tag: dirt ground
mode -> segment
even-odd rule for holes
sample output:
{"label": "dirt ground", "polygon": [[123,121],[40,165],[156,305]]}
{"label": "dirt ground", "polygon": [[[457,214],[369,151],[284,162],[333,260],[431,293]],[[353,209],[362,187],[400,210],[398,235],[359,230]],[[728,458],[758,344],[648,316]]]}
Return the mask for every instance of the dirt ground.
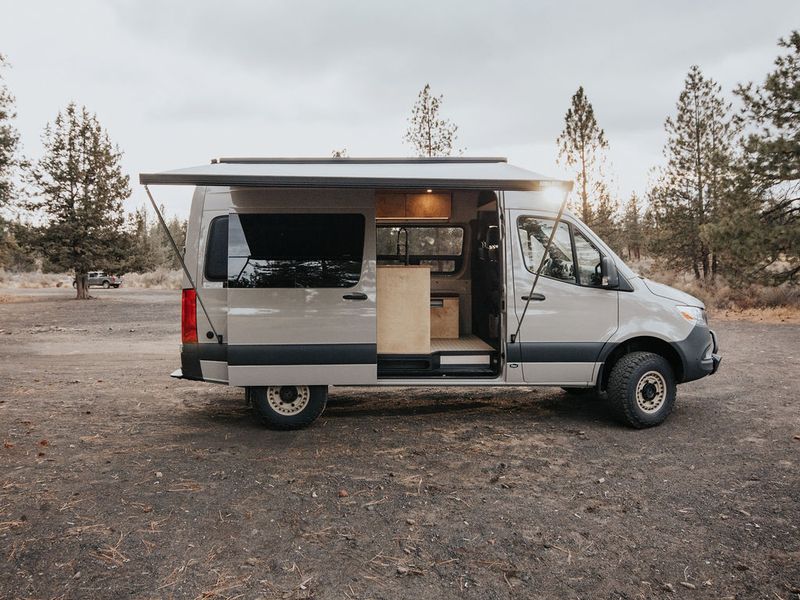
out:
{"label": "dirt ground", "polygon": [[97,301],[76,302],[63,290],[0,290],[0,594],[4,598],[659,598],[800,598],[800,325],[722,321],[716,323],[725,360],[717,376],[681,386],[675,412],[663,426],[639,432],[612,422],[602,402],[568,397],[558,389],[393,389],[333,388],[326,413],[310,430],[274,433],[256,424],[239,390],[169,379],[168,374],[178,366],[179,297],[174,291],[97,290]]}

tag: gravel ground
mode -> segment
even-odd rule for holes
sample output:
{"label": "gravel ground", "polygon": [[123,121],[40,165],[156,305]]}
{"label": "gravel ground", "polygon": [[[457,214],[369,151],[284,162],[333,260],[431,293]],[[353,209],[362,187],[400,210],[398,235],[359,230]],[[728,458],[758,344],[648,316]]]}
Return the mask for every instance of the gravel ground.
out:
{"label": "gravel ground", "polygon": [[741,598],[800,599],[800,383],[800,329],[798,325],[728,321],[716,323],[725,359],[718,375],[680,387],[675,413],[661,427],[639,432],[611,421],[602,402],[568,397],[558,389],[333,388],[326,413],[310,430],[274,433],[257,425],[239,390],[168,379],[178,364],[179,296],[173,291],[97,290],[97,301],[76,302],[70,290],[0,290],[0,598]]}

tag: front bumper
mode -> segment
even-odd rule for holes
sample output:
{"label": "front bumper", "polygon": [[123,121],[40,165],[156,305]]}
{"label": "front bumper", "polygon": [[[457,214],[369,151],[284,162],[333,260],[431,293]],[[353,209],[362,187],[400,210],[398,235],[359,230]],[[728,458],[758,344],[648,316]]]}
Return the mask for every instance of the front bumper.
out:
{"label": "front bumper", "polygon": [[718,352],[718,341],[715,333],[704,325],[696,325],[687,338],[680,342],[671,343],[681,358],[682,366],[682,376],[679,383],[691,381],[716,373],[720,366],[722,358]]}
{"label": "front bumper", "polygon": [[713,330],[709,330],[712,340],[712,347],[711,351],[712,367],[710,374],[715,374],[718,370],[720,366],[722,359],[721,355],[718,354],[718,344],[715,332]]}

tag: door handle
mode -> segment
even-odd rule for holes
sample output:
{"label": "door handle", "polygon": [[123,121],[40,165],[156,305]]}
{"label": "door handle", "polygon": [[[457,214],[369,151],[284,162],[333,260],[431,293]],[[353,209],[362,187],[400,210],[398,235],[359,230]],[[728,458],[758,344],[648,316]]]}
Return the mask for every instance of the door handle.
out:
{"label": "door handle", "polygon": [[532,293],[534,294],[522,296],[521,299],[525,301],[543,301],[546,299],[545,295],[538,293]]}
{"label": "door handle", "polygon": [[349,293],[342,296],[344,300],[367,300],[368,296],[366,294],[359,292],[354,293]]}

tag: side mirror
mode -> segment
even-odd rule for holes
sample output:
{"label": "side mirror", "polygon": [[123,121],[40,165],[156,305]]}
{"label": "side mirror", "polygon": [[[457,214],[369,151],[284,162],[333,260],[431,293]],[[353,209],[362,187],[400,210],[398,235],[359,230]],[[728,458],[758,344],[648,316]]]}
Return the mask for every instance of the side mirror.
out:
{"label": "side mirror", "polygon": [[620,280],[617,268],[615,264],[611,258],[604,255],[601,259],[601,287],[611,289],[615,289],[619,287]]}

